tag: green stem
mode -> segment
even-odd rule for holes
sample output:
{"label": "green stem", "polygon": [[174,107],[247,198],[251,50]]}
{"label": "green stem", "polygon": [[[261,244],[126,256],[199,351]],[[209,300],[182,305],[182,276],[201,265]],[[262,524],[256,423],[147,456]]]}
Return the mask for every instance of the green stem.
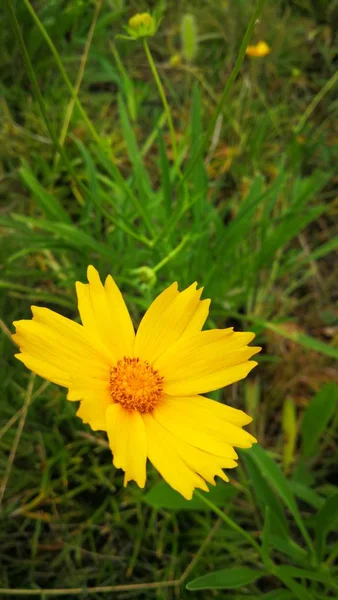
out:
{"label": "green stem", "polygon": [[240,70],[245,56],[245,52],[254,28],[256,22],[259,18],[263,10],[266,0],[258,0],[257,6],[253,13],[244,36],[242,40],[238,55],[235,64],[226,84],[212,118],[210,122],[204,137],[190,160],[182,178],[178,184],[178,188],[184,183],[193,171],[200,157],[204,152],[209,143],[209,141],[213,134],[217,120],[223,109],[232,87],[232,85]]}
{"label": "green stem", "polygon": [[319,103],[324,97],[335,85],[338,81],[338,71],[336,71],[316,95],[311,102],[308,107],[304,112],[295,129],[295,134],[298,135],[302,130],[306,122]]}
{"label": "green stem", "polygon": [[170,132],[174,161],[177,166],[178,162],[178,157],[176,140],[175,133],[170,108],[168,104],[163,86],[157,71],[156,66],[154,61],[146,37],[143,40],[145,52],[155,81],[163,104],[169,128]]}
{"label": "green stem", "polygon": [[236,532],[247,540],[254,548],[258,553],[261,557],[262,552],[261,548],[257,542],[254,539],[251,534],[248,533],[243,529],[236,523],[225,513],[210,500],[205,496],[199,492],[200,491],[195,490],[194,495],[200,500],[222,519],[223,522]]}
{"label": "green stem", "polygon": [[81,184],[71,163],[64,149],[60,144],[56,135],[50,123],[45,107],[44,102],[36,76],[23,38],[19,24],[16,17],[15,11],[13,7],[12,0],[7,0],[7,5],[13,29],[21,51],[22,57],[36,97],[43,118],[47,129],[54,144],[65,164],[69,172],[78,186],[79,190],[81,189]]}
{"label": "green stem", "polygon": [[[28,10],[49,47],[53,55],[60,72],[68,88],[74,102],[89,130],[94,140],[99,144],[101,141],[99,136],[77,96],[77,92],[74,88],[66,72],[58,52],[54,44],[44,26],[41,22],[33,7],[28,0],[23,0]],[[7,0],[8,4],[11,0]]]}

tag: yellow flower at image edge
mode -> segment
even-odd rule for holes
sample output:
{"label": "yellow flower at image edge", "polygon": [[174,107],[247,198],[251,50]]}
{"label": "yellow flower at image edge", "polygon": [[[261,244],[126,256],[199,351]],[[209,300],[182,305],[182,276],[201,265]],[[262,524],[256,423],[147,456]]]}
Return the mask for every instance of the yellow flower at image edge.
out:
{"label": "yellow flower at image edge", "polygon": [[68,389],[68,401],[81,401],[77,415],[94,430],[106,430],[115,466],[125,471],[125,484],[134,479],[141,488],[145,486],[147,457],[166,481],[186,498],[190,499],[195,488],[208,490],[206,482],[213,484],[216,475],[228,481],[222,469],[235,468],[237,455],[233,447],[248,448],[257,440],[243,429],[252,420],[244,412],[206,398],[200,395],[233,383],[245,377],[257,363],[249,360],[260,348],[247,346],[255,336],[251,333],[234,332],[233,328],[201,331],[209,313],[210,300],[200,300],[202,291],[195,283],[180,293],[176,282],[162,292],[153,302],[142,319],[136,334],[129,313],[122,296],[112,277],[108,275],[103,286],[96,268],[88,266],[88,284],[75,283],[82,326],[46,308],[32,306],[33,319],[14,322],[16,333],[13,337],[22,352],[15,356],[35,373]]}
{"label": "yellow flower at image edge", "polygon": [[246,51],[246,55],[247,55],[251,57],[263,57],[267,55],[271,52],[271,49],[265,41],[260,41],[255,45],[251,45],[247,46]]}

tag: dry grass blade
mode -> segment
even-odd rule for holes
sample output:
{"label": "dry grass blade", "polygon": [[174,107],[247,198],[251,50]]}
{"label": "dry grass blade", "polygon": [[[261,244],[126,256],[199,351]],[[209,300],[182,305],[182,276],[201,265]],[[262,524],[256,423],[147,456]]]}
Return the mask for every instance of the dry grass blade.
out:
{"label": "dry grass blade", "polygon": [[6,468],[0,487],[0,510],[1,508],[2,501],[5,492],[13,463],[24,426],[26,418],[29,405],[32,397],[32,393],[35,379],[35,375],[32,374],[28,385],[25,400],[20,419],[10,454]]}

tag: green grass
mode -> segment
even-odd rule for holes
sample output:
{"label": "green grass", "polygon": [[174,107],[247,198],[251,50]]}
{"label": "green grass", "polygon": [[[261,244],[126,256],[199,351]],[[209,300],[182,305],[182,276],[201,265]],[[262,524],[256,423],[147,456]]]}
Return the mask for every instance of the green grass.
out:
{"label": "green grass", "polygon": [[[230,78],[249,22],[258,1],[192,1],[187,8],[171,1],[156,6],[163,19],[149,47],[166,95],[175,133],[174,139],[167,124],[166,113],[141,40],[134,42],[118,38],[131,15],[148,7],[134,2],[67,0],[29,3],[5,1],[0,41],[2,60],[0,154],[2,196],[0,249],[3,377],[0,410],[0,489],[2,493],[0,539],[0,597],[21,596],[38,588],[53,590],[72,588],[64,597],[102,598],[99,587],[140,586],[115,590],[117,598],[246,598],[321,600],[337,597],[337,543],[333,535],[338,503],[336,478],[337,378],[333,360],[338,357],[336,296],[338,235],[336,225],[337,90],[335,21],[338,13],[337,2],[283,1],[266,4],[250,42],[265,39],[273,51],[261,60],[245,57],[238,76]],[[104,434],[93,432],[76,417],[74,404],[66,402],[64,390],[32,376],[13,356],[15,349],[9,337],[12,320],[30,317],[30,304],[44,305],[77,320],[74,281],[85,281],[86,266],[92,262],[104,276],[110,272],[121,287],[136,324],[155,295],[176,279],[181,288],[197,280],[213,302],[207,327],[231,325],[255,331],[263,348],[257,368],[247,380],[212,396],[245,410],[254,417],[252,428],[261,445],[241,454],[241,466],[232,473],[232,486],[220,483],[210,494],[219,517],[196,496],[190,504],[168,489],[149,465],[146,491],[133,484],[123,489],[123,474],[114,468]],[[187,45],[196,49],[196,39],[180,40],[185,10],[194,16],[198,32],[197,51],[193,62],[171,66],[170,59]],[[22,43],[13,29],[14,15],[22,35]]]}

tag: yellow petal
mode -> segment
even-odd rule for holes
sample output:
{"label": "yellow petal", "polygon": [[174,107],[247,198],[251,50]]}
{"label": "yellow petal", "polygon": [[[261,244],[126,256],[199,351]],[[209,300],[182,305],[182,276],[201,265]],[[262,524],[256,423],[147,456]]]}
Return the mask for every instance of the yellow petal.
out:
{"label": "yellow petal", "polygon": [[81,401],[79,408],[76,414],[82,419],[84,423],[88,423],[94,431],[98,430],[107,431],[106,422],[106,414],[108,406],[111,404],[111,398],[108,393],[107,395],[98,395]]}
{"label": "yellow petal", "polygon": [[193,395],[204,393],[223,387],[243,378],[257,363],[247,360],[253,355],[260,351],[260,347],[248,347],[247,345],[253,338],[255,334],[234,332],[230,329],[205,331],[190,337],[180,339],[163,354],[154,364],[154,368],[158,370],[164,378],[164,389],[165,393],[176,396]]}
{"label": "yellow petal", "polygon": [[60,369],[39,358],[30,355],[25,353],[21,353],[19,354],[15,354],[15,357],[20,361],[30,370],[40,376],[52,382],[67,388],[70,382],[70,377],[69,373],[65,370]]}
{"label": "yellow petal", "polygon": [[216,436],[215,431],[210,426],[206,428],[197,415],[192,419],[188,420],[185,413],[182,414],[178,405],[173,398],[166,397],[161,405],[157,406],[152,413],[155,420],[174,435],[187,442],[195,447],[220,457],[231,459],[237,459],[238,457],[232,445],[228,442],[225,434],[222,439],[221,435]]}
{"label": "yellow petal", "polygon": [[115,466],[124,470],[125,474],[124,485],[133,479],[143,489],[146,479],[147,443],[146,433],[142,417],[139,412],[126,410],[118,403],[109,405],[106,415],[106,421],[109,444],[113,454],[113,461]]}
{"label": "yellow petal", "polygon": [[235,468],[238,464],[232,459],[222,458],[199,449],[168,432],[172,444],[182,459],[191,470],[201,476],[209,483],[215,486],[215,476],[218,476],[225,481],[228,482],[229,480],[228,476],[223,472],[222,468]]}
{"label": "yellow petal", "polygon": [[93,308],[91,299],[90,286],[89,284],[83,284],[79,282],[76,282],[76,290],[78,302],[78,309],[84,329],[94,344],[95,344],[111,363],[116,362],[116,357],[109,347],[107,347],[101,337],[98,327],[95,314]]}
{"label": "yellow petal", "polygon": [[229,406],[202,396],[183,397],[182,401],[189,403],[195,412],[201,409],[208,409],[217,418],[241,427],[246,425],[252,422],[252,418],[241,410]]}
{"label": "yellow petal", "polygon": [[89,266],[87,273],[89,284],[86,285],[77,283],[76,287],[78,296],[79,308],[82,322],[86,330],[92,333],[95,338],[99,337],[104,345],[109,350],[116,361],[124,356],[131,356],[134,342],[134,332],[132,323],[127,309],[121,294],[111,277],[107,277],[104,287],[102,284],[98,273],[93,266]]}
{"label": "yellow petal", "polygon": [[201,331],[204,325],[209,313],[210,303],[210,299],[206,299],[201,301],[200,301],[195,311],[181,337],[186,337],[191,336]]}
{"label": "yellow petal", "polygon": [[[73,381],[84,381],[89,378],[109,381],[109,363],[92,347],[83,327],[47,309],[32,307],[34,319],[14,322],[17,331],[13,338],[24,354],[27,363],[28,356],[31,360],[31,366],[35,365],[38,374],[48,379],[51,377],[62,385],[68,385]],[[53,374],[53,370],[60,371],[64,374],[61,378]]]}
{"label": "yellow petal", "polygon": [[82,376],[77,378],[73,377],[70,378],[70,383],[68,384],[69,390],[66,398],[70,401],[77,401],[85,399],[90,399],[92,400],[100,396],[104,396],[108,398],[109,394],[110,404],[111,402],[109,378],[103,380],[93,379],[89,377]]}
{"label": "yellow petal", "polygon": [[146,429],[148,444],[148,455],[149,459],[165,480],[171,487],[180,493],[187,499],[191,499],[195,488],[199,488],[208,491],[208,489],[203,479],[189,468],[179,455],[174,446],[172,438],[166,429],[159,424],[153,417],[151,413],[145,413],[143,417]]}
{"label": "yellow petal", "polygon": [[[213,444],[218,442],[233,446],[244,448],[249,448],[257,441],[251,434],[236,425],[223,419],[220,419],[217,411],[214,412],[208,405],[209,401],[205,398],[203,404],[197,405],[193,398],[187,397],[178,398],[166,397],[161,406],[156,412],[155,418],[159,419],[161,423],[169,429],[175,434],[184,439],[193,445],[220,456],[228,456],[211,448],[199,446],[199,442],[201,434],[210,438]],[[191,432],[191,435],[186,433],[187,429]]]}
{"label": "yellow petal", "polygon": [[199,330],[203,325],[208,313],[209,301],[200,301],[202,289],[196,290],[196,283],[182,292],[177,292],[177,286],[176,282],[159,295],[151,305],[142,320],[136,335],[134,354],[142,359],[152,363],[165,352],[173,344],[180,338],[185,336],[186,330],[189,335]]}

